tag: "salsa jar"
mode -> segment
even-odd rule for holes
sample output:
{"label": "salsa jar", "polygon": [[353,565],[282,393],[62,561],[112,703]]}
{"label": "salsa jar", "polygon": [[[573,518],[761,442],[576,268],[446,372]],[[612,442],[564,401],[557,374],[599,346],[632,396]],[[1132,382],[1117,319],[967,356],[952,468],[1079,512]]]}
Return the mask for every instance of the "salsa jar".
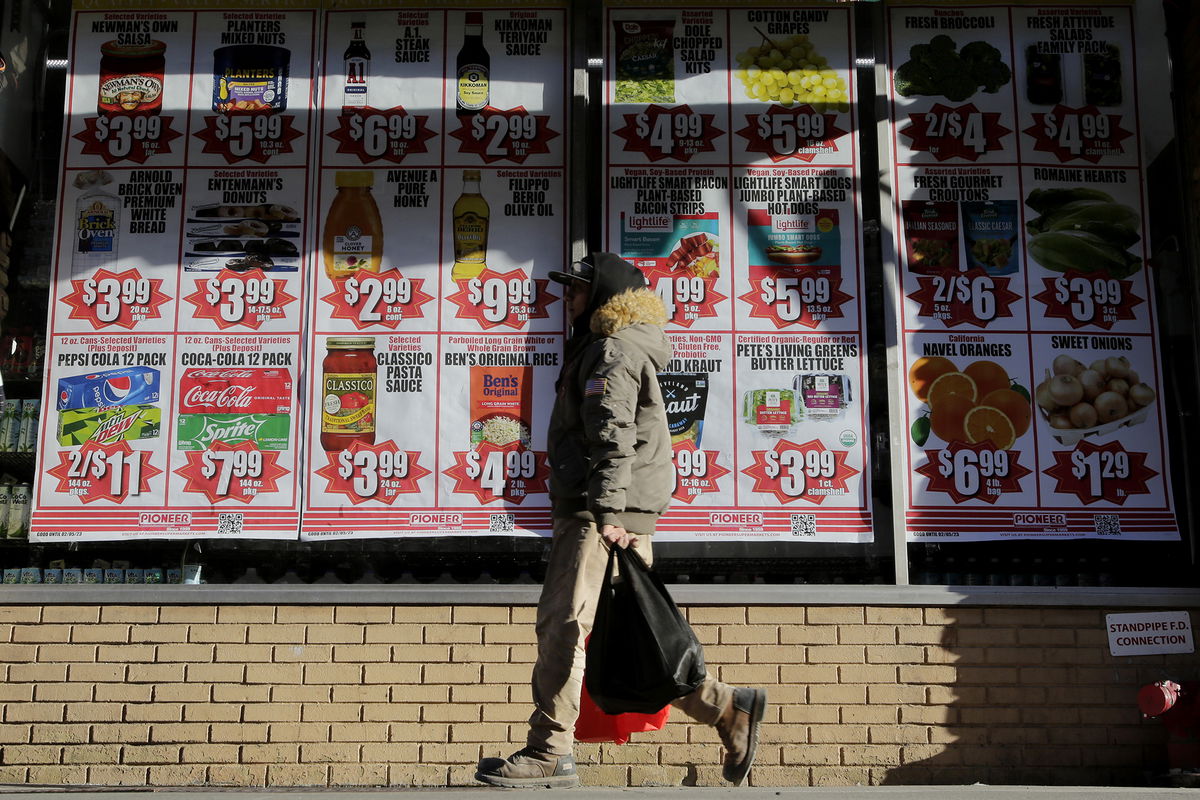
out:
{"label": "salsa jar", "polygon": [[123,44],[115,39],[101,45],[101,57],[99,69],[98,113],[102,115],[126,114],[157,115],[161,112],[165,65],[165,43],[155,40],[142,44]]}
{"label": "salsa jar", "polygon": [[325,451],[338,451],[346,449],[356,440],[370,445],[375,442],[376,394],[376,361],[373,350],[374,341],[373,337],[347,337],[327,339],[327,353],[322,363],[322,418],[320,442]]}

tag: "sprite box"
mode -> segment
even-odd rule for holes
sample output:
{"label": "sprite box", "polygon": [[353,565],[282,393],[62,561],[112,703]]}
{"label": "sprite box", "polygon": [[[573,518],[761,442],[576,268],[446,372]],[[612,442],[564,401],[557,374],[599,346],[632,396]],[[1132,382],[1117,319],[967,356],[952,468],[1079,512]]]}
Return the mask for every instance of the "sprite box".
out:
{"label": "sprite box", "polygon": [[177,419],[176,440],[176,449],[184,451],[201,451],[207,449],[210,444],[217,441],[233,445],[249,440],[254,442],[260,450],[279,451],[288,450],[289,444],[290,414],[180,414]]}
{"label": "sprite box", "polygon": [[122,440],[136,440],[157,438],[160,434],[161,420],[161,408],[151,405],[126,405],[100,408],[81,408],[58,411],[58,443],[64,446],[78,446],[90,441],[107,444]]}

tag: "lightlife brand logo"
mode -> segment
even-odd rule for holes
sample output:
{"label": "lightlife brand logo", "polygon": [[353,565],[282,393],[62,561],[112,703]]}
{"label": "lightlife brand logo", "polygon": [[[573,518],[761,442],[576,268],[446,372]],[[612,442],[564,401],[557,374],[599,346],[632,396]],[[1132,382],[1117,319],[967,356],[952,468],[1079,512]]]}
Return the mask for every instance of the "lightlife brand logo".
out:
{"label": "lightlife brand logo", "polygon": [[771,219],[771,227],[773,232],[810,232],[815,230],[815,223],[812,217],[802,217],[778,215],[774,215]]}
{"label": "lightlife brand logo", "polygon": [[631,230],[642,231],[658,231],[669,232],[674,230],[674,221],[673,217],[666,215],[632,215],[627,218],[627,228]]}

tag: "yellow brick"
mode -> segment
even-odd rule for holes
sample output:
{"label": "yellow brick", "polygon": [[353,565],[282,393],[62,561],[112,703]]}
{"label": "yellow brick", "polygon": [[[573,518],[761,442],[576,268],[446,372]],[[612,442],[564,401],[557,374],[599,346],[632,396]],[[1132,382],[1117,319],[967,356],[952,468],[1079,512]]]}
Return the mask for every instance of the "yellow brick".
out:
{"label": "yellow brick", "polygon": [[[400,786],[435,786],[439,787],[447,785],[447,770],[445,766],[430,765],[402,766],[390,765],[388,772],[388,785],[393,787]],[[474,765],[467,770],[473,773]]]}
{"label": "yellow brick", "polygon": [[[33,700],[34,690],[34,684],[10,684],[0,683],[0,702],[29,702]],[[42,685],[47,687],[53,684],[46,684]]]}
{"label": "yellow brick", "polygon": [[212,698],[214,702],[267,702],[270,698],[270,687],[266,685],[253,685],[219,684],[212,687]]}
{"label": "yellow brick", "polygon": [[900,644],[941,644],[953,638],[952,631],[924,625],[920,626],[903,626],[898,628],[898,640]]}
{"label": "yellow brick", "polygon": [[260,763],[273,764],[286,763],[293,764],[299,761],[300,745],[279,743],[280,744],[246,744],[241,749],[241,762],[246,763]]}
{"label": "yellow brick", "polygon": [[512,622],[518,624],[534,624],[536,620],[536,606],[515,606],[510,608]]}
{"label": "yellow brick", "polygon": [[350,762],[358,761],[360,757],[360,746],[355,744],[341,743],[311,743],[300,746],[299,762],[313,763]]}
{"label": "yellow brick", "polygon": [[505,663],[509,661],[509,647],[491,644],[482,645],[470,644],[456,644],[451,647],[451,656],[449,660],[453,663],[475,663],[490,662]]}
{"label": "yellow brick", "polygon": [[[183,709],[183,721],[190,722],[236,722],[242,719],[240,704],[206,703],[186,704]],[[246,721],[258,721],[246,717]]]}
{"label": "yellow brick", "polygon": [[215,647],[211,644],[185,644],[173,643],[158,646],[157,662],[205,663],[213,661],[215,657]]}
{"label": "yellow brick", "polygon": [[[508,726],[494,722],[460,723],[451,726],[451,736],[454,742],[487,743],[503,740]],[[528,706],[521,721],[528,718]]]}
{"label": "yellow brick", "polygon": [[358,684],[350,686],[333,686],[332,698],[334,702],[355,702],[359,703],[378,702],[382,703],[389,701],[389,687],[380,685],[363,686]]}
{"label": "yellow brick", "polygon": [[[303,682],[303,666],[299,664],[249,664],[244,667],[244,681],[248,684],[297,684]],[[212,679],[217,682],[216,678]]]}
{"label": "yellow brick", "polygon": [[867,687],[860,684],[851,684],[849,685],[813,685],[808,688],[808,702],[815,704],[861,704],[866,703]]}
{"label": "yellow brick", "polygon": [[447,686],[412,684],[389,686],[389,700],[394,703],[426,703],[449,702],[451,687]]}
{"label": "yellow brick", "polygon": [[211,727],[211,731],[208,741],[214,743],[259,743],[266,740],[268,726],[264,724],[214,723]]}
{"label": "yellow brick", "polygon": [[339,623],[360,624],[382,624],[392,622],[393,610],[391,606],[375,606],[363,605],[361,606],[342,606],[335,609],[335,622]]}
{"label": "yellow brick", "polygon": [[209,763],[216,764],[236,762],[239,756],[239,746],[235,744],[201,744],[185,745],[181,747],[181,762],[203,764]]}
{"label": "yellow brick", "polygon": [[328,703],[324,704],[303,704],[301,708],[301,720],[307,722],[357,721],[361,719],[361,706],[357,704],[339,704]]}
{"label": "yellow brick", "polygon": [[901,764],[900,748],[892,745],[849,745],[842,748],[843,764],[848,765],[864,765],[871,766],[884,765],[895,766]]}
{"label": "yellow brick", "polygon": [[28,742],[35,744],[68,744],[77,745],[89,743],[90,726],[86,724],[63,725],[51,724],[34,724]]}
{"label": "yellow brick", "polygon": [[162,765],[152,765],[149,769],[148,783],[152,786],[201,786],[207,783],[207,770],[204,766]]}
{"label": "yellow brick", "polygon": [[786,765],[833,765],[840,764],[840,746],[827,745],[802,745],[786,746],[782,748],[782,763]]}
{"label": "yellow brick", "polygon": [[4,709],[4,722],[9,723],[36,722],[60,722],[64,720],[64,704],[60,702],[35,703],[7,704]]}
{"label": "yellow brick", "polygon": [[[537,653],[537,645],[513,645],[509,647],[509,663],[515,663],[532,664],[536,661]],[[708,653],[710,648],[706,647],[704,652]],[[717,660],[714,655],[714,660]]]}
{"label": "yellow brick", "polygon": [[11,664],[8,671],[8,680],[15,683],[25,683],[59,681],[65,681],[67,677],[67,664],[53,664],[31,663],[29,664]]}
{"label": "yellow brick", "polygon": [[[880,685],[882,686],[867,686],[867,702],[883,704],[914,704],[924,702],[926,689],[920,686]],[[943,688],[941,687],[929,687],[933,688]]]}
{"label": "yellow brick", "polygon": [[38,661],[42,663],[83,662],[92,662],[97,661],[97,647],[90,644],[43,644],[38,647]]}
{"label": "yellow brick", "polygon": [[923,609],[917,608],[883,607],[869,606],[865,608],[865,623],[870,624],[901,625],[920,625],[923,621]]}
{"label": "yellow brick", "polygon": [[450,701],[456,703],[504,703],[507,699],[507,691],[505,687],[486,685],[459,685],[451,687]]}
{"label": "yellow brick", "polygon": [[420,706],[415,703],[367,703],[362,706],[362,720],[370,722],[389,722],[414,721],[420,718]]}
{"label": "yellow brick", "polygon": [[807,647],[807,658],[810,663],[832,663],[858,665],[864,663],[865,655],[865,648],[861,646],[829,646],[816,645]]}
{"label": "yellow brick", "polygon": [[[745,648],[746,660],[753,664],[776,664],[803,663],[805,659],[805,648],[793,645],[750,645]],[[726,663],[737,663],[730,659],[717,658],[711,651],[718,650],[726,651],[732,648],[705,648],[705,654],[707,664]]]}
{"label": "yellow brick", "polygon": [[[425,627],[424,642],[432,644],[453,644],[457,643],[472,644],[481,644],[484,640],[485,628],[478,625],[463,625],[451,624],[449,625],[429,625]],[[491,637],[492,628],[486,628],[489,635],[489,642],[498,641]],[[500,630],[511,626],[500,626]]]}
{"label": "yellow brick", "polygon": [[478,744],[430,743],[422,745],[420,759],[421,763],[459,763],[480,758],[480,750]]}
{"label": "yellow brick", "polygon": [[[247,722],[300,722],[300,715],[301,703],[251,703],[245,705],[243,720]],[[236,705],[230,707],[237,709]]]}
{"label": "yellow brick", "polygon": [[473,722],[482,720],[480,706],[475,704],[465,704],[453,703],[451,704],[429,705],[424,708],[422,715],[423,721],[430,722]]}
{"label": "yellow brick", "polygon": [[[87,783],[87,769],[83,766],[76,767],[58,766],[35,766],[28,769],[28,782],[35,785],[50,786],[62,786],[81,785]],[[9,778],[10,772],[0,772],[0,779],[7,783],[21,783],[26,782],[24,778],[13,780]],[[11,768],[0,768],[0,770],[7,770]],[[23,771],[24,767],[16,769]]]}
{"label": "yellow brick", "polygon": [[1053,676],[1047,675],[1021,675],[1016,668],[1006,667],[990,667],[966,666],[957,668],[957,684],[962,685],[983,685],[987,686],[1018,683],[1019,674],[1021,683],[1030,684],[1063,683],[1068,679],[1068,672],[1064,670],[1039,670],[1035,672],[1053,673]]}
{"label": "yellow brick", "polygon": [[976,608],[963,608],[958,606],[949,608],[924,608],[924,624],[940,627],[963,625],[980,625],[983,621],[983,610]]}
{"label": "yellow brick", "polygon": [[728,665],[718,667],[721,682],[737,685],[752,685],[773,684],[778,682],[779,667],[771,664],[763,664],[759,665]]}
{"label": "yellow brick", "polygon": [[391,645],[334,645],[333,650],[333,661],[338,662],[351,662],[355,663],[378,662],[390,662],[392,653]]}
{"label": "yellow brick", "polygon": [[956,681],[956,668],[948,666],[928,665],[917,666],[902,665],[899,669],[899,679],[901,683],[941,683],[948,684]]}
{"label": "yellow brick", "polygon": [[452,605],[438,605],[436,606],[397,606],[394,611],[393,618],[395,622],[448,623],[452,621]]}
{"label": "yellow brick", "polygon": [[364,642],[364,628],[360,625],[323,625],[311,624],[306,627],[306,642],[310,644],[360,644]]}
{"label": "yellow brick", "polygon": [[[118,663],[153,662],[155,658],[155,650],[153,646],[141,644],[113,645],[100,644],[94,660],[105,663]],[[94,659],[78,659],[82,660],[92,660]]]}
{"label": "yellow brick", "polygon": [[0,622],[9,623],[36,623],[41,621],[41,607],[35,606],[2,606],[0,609]]}
{"label": "yellow brick", "polygon": [[160,743],[169,743],[202,742],[207,740],[209,732],[209,725],[201,723],[164,723],[151,725],[150,738],[151,742]]}
{"label": "yellow brick", "polygon": [[181,704],[159,703],[151,703],[147,704],[128,704],[125,708],[125,721],[130,722],[178,722],[182,721],[183,708]]}
{"label": "yellow brick", "polygon": [[267,741],[276,742],[323,742],[329,740],[330,732],[330,725],[323,723],[272,723],[269,727],[269,735]]}
{"label": "yellow brick", "polygon": [[43,624],[39,625],[15,625],[12,629],[11,641],[15,643],[60,643],[69,641],[71,626],[63,624],[53,625]]}
{"label": "yellow brick", "polygon": [[482,624],[486,625],[499,624],[506,624],[510,622],[511,613],[509,608],[505,606],[466,606],[452,608],[452,623],[457,624]]}
{"label": "yellow brick", "polygon": [[[354,664],[326,664],[315,663],[303,665],[303,682],[311,684],[350,684],[363,682],[379,682],[366,680],[363,666]],[[366,664],[366,670],[381,670],[399,665]]]}
{"label": "yellow brick", "polygon": [[[481,629],[481,638],[467,641],[484,642],[491,644],[536,644],[536,635],[534,626],[527,624],[511,624],[509,625],[490,625]],[[430,630],[427,626],[426,633],[428,638]],[[426,642],[427,641],[435,641],[427,638]]]}
{"label": "yellow brick", "polygon": [[866,659],[868,663],[879,664],[918,664],[924,661],[925,653],[924,648],[917,646],[895,645],[867,645],[866,650]]}
{"label": "yellow brick", "polygon": [[314,765],[267,764],[267,786],[316,786],[323,787],[327,785],[327,767]]}
{"label": "yellow brick", "polygon": [[217,618],[217,608],[212,606],[164,606],[160,608],[159,621],[165,623],[215,623]]}
{"label": "yellow brick", "polygon": [[719,629],[719,642],[723,645],[750,644],[775,644],[779,642],[779,629],[772,625],[744,625],[738,626],[723,627]]}
{"label": "yellow brick", "polygon": [[861,624],[865,622],[865,615],[864,608],[860,606],[839,607],[835,606],[810,606],[807,610],[806,622],[810,625],[834,624],[838,625]]}
{"label": "yellow brick", "polygon": [[635,787],[679,786],[688,774],[688,769],[684,767],[671,767],[658,765],[654,766],[645,766],[635,765],[630,767],[629,785]]}
{"label": "yellow brick", "polygon": [[786,645],[809,644],[837,644],[838,629],[833,626],[818,626],[782,625],[779,629],[779,641]]}
{"label": "yellow brick", "polygon": [[248,765],[232,764],[230,765],[214,765],[208,768],[209,775],[208,783],[214,786],[265,786],[267,765]]}
{"label": "yellow brick", "polygon": [[330,766],[329,786],[346,786],[350,787],[367,786],[389,786],[388,772],[389,768],[387,764],[334,764]]}
{"label": "yellow brick", "polygon": [[218,607],[217,622],[223,624],[229,623],[236,624],[244,623],[263,624],[275,623],[276,607],[269,605],[230,605]]}
{"label": "yellow brick", "polygon": [[784,723],[799,724],[812,724],[816,723],[831,724],[840,722],[839,708],[835,705],[807,705],[801,704],[794,706],[786,706],[780,709],[781,718]]}
{"label": "yellow brick", "polygon": [[414,763],[419,760],[419,745],[415,743],[369,743],[361,745],[361,757],[364,762],[389,762]]}
{"label": "yellow brick", "polygon": [[152,745],[138,746],[134,745],[125,747],[122,754],[122,762],[126,764],[167,764],[180,763],[180,747],[176,745]]}
{"label": "yellow brick", "polygon": [[77,747],[67,747],[62,753],[62,764],[115,764],[121,760],[121,745],[81,745]]}
{"label": "yellow brick", "polygon": [[394,742],[446,742],[449,738],[449,725],[445,724],[419,723],[405,722],[403,723],[395,723],[388,726],[389,734],[388,740]]}
{"label": "yellow brick", "polygon": [[897,631],[894,626],[878,625],[848,625],[837,628],[838,634],[838,643],[844,645],[864,644],[869,645],[887,645],[894,644],[897,639]]}
{"label": "yellow brick", "polygon": [[[745,625],[748,620],[748,613],[761,615],[773,613],[776,609],[769,607],[762,607],[749,609],[738,606],[723,607],[717,606],[689,606],[685,609],[689,622],[693,625]],[[762,623],[773,623],[781,620],[771,619],[762,619]],[[796,621],[795,613],[786,621]],[[756,621],[751,619],[751,624]]]}
{"label": "yellow brick", "polygon": [[327,662],[333,661],[334,645],[288,644],[286,645],[273,645],[272,650],[272,658],[275,663]]}
{"label": "yellow brick", "polygon": [[332,698],[332,692],[333,686],[326,684],[313,684],[296,686],[288,685],[271,687],[269,701],[274,702],[306,702],[317,703],[330,702]]}
{"label": "yellow brick", "polygon": [[[985,650],[986,661],[990,664],[1007,664],[1030,665],[1042,662],[1045,651],[1039,648],[1012,648],[990,647]],[[1087,663],[1092,660],[1089,656],[1095,655],[1095,663],[1099,663],[1101,659],[1100,654],[1082,650],[1072,654],[1070,663]],[[1059,659],[1045,658],[1052,663],[1056,660],[1062,663]]]}
{"label": "yellow brick", "polygon": [[302,605],[304,606],[280,606],[275,609],[275,622],[282,623],[329,624],[334,622],[334,607],[328,606]]}
{"label": "yellow brick", "polygon": [[89,701],[93,699],[93,689],[92,684],[62,683],[37,685],[35,693],[35,699],[40,702],[48,702],[57,701],[70,702]]}
{"label": "yellow brick", "polygon": [[88,768],[88,782],[93,784],[113,786],[143,786],[147,784],[148,778],[148,767],[140,766],[96,766]]}
{"label": "yellow brick", "polygon": [[107,623],[153,623],[158,621],[158,606],[109,606],[101,606],[101,621]]}
{"label": "yellow brick", "polygon": [[55,764],[60,763],[61,759],[62,748],[55,745],[9,745],[4,748],[4,761],[9,764]]}
{"label": "yellow brick", "polygon": [[185,676],[189,680],[201,680],[193,677],[193,670],[200,671],[205,665],[187,665],[180,663],[168,663],[164,664],[132,664],[127,667],[127,680],[131,683],[161,683],[184,682]]}
{"label": "yellow brick", "polygon": [[845,744],[864,743],[867,738],[867,725],[854,725],[836,724],[834,725],[812,725],[809,729],[809,741],[814,743],[839,744]]}
{"label": "yellow brick", "polygon": [[69,667],[69,680],[77,682],[120,682],[125,680],[126,672],[124,665],[112,664],[72,663]]}
{"label": "yellow brick", "polygon": [[[483,664],[483,683],[499,684],[529,683],[531,673],[529,665],[523,664]],[[468,683],[477,681],[464,681]]]}
{"label": "yellow brick", "polygon": [[780,670],[780,683],[800,683],[804,684],[823,683],[834,683],[838,681],[838,667],[831,665],[781,665]]}
{"label": "yellow brick", "polygon": [[[760,767],[756,765],[752,770],[750,779],[754,786],[769,787],[792,787],[800,785],[809,785],[811,770],[804,767]],[[714,778],[718,786],[720,780]]]}
{"label": "yellow brick", "polygon": [[481,665],[475,664],[443,664],[441,665],[428,665],[423,668],[422,680],[427,683],[444,684],[469,683],[479,683],[481,678]]}
{"label": "yellow brick", "polygon": [[189,626],[182,624],[161,624],[129,626],[130,642],[154,642],[158,643],[175,642],[183,643],[187,641]]}
{"label": "yellow brick", "polygon": [[912,705],[906,705],[899,708],[899,722],[904,724],[942,725],[955,723],[958,719],[958,710],[952,707],[941,705],[930,706]]}
{"label": "yellow brick", "polygon": [[171,683],[154,686],[153,699],[157,702],[176,702],[201,703],[210,701],[212,693],[212,685],[196,683],[192,684],[178,683]]}
{"label": "yellow brick", "polygon": [[334,722],[331,726],[330,733],[330,739],[334,742],[353,742],[388,741],[389,724],[384,723],[365,723],[361,722],[343,723]]}
{"label": "yellow brick", "polygon": [[93,726],[92,733],[93,742],[100,743],[121,743],[125,744],[149,742],[150,726],[144,723],[116,723]]}
{"label": "yellow brick", "polygon": [[416,644],[423,642],[424,625],[416,623],[408,624],[389,624],[369,625],[365,627],[365,643],[369,644],[380,643],[393,643]]}
{"label": "yellow brick", "polygon": [[228,663],[254,663],[271,662],[273,653],[273,646],[263,644],[251,644],[217,643],[215,647],[214,661]]}
{"label": "yellow brick", "polygon": [[877,706],[851,705],[842,707],[841,712],[841,722],[850,724],[871,723],[896,723],[898,714],[894,707]]}
{"label": "yellow brick", "polygon": [[272,624],[252,624],[248,626],[247,641],[251,643],[292,643],[301,644],[305,642],[306,626],[299,624],[285,625],[270,623]]}

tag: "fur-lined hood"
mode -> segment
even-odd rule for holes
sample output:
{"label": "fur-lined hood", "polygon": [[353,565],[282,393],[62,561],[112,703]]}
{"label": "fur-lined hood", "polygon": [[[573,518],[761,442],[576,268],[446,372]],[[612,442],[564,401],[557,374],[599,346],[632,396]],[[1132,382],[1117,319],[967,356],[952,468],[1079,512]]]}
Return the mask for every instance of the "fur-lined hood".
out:
{"label": "fur-lined hood", "polygon": [[590,322],[591,331],[600,336],[611,336],[617,332],[636,324],[649,324],[664,328],[668,320],[665,307],[660,297],[648,288],[627,290],[609,299],[593,313]]}

